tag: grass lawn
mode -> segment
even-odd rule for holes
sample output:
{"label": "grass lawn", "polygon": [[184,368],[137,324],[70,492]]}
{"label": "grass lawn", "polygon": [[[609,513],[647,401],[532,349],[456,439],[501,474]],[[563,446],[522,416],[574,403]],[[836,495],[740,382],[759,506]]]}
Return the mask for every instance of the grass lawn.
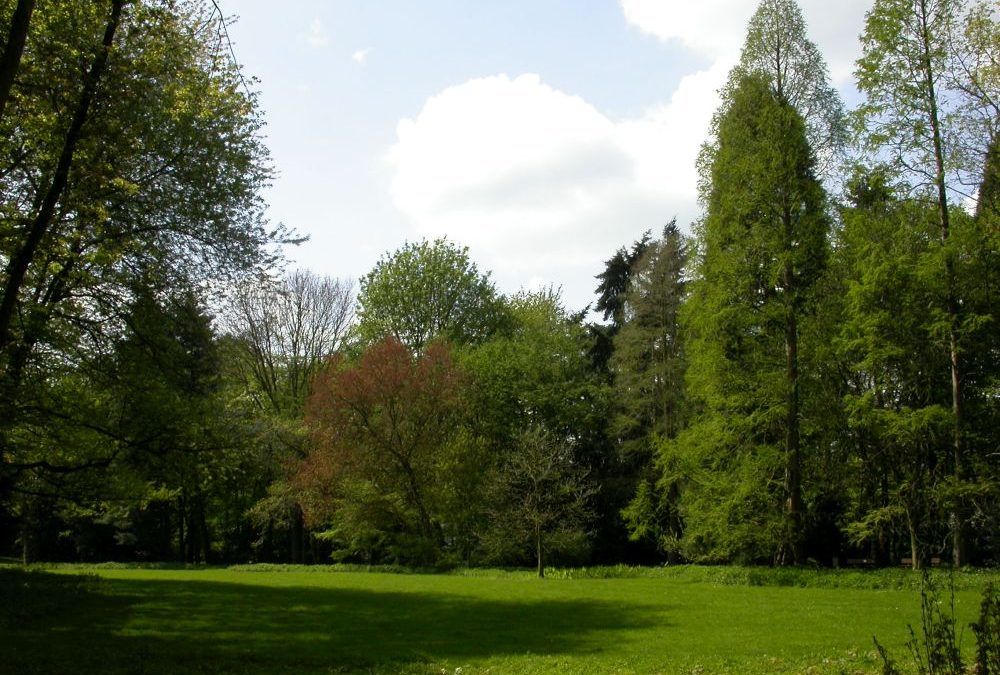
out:
{"label": "grass lawn", "polygon": [[[908,623],[919,624],[919,595],[916,591],[820,587],[754,586],[720,582],[694,568],[634,578],[533,578],[527,574],[496,573],[423,575],[332,571],[309,568],[257,571],[250,569],[127,569],[74,567],[54,570],[60,574],[0,569],[0,672],[22,673],[452,673],[848,673],[877,671],[872,634],[902,658]],[[977,617],[979,592],[964,589],[956,594],[956,612],[963,627]],[[975,643],[967,627],[962,641],[970,654]]]}

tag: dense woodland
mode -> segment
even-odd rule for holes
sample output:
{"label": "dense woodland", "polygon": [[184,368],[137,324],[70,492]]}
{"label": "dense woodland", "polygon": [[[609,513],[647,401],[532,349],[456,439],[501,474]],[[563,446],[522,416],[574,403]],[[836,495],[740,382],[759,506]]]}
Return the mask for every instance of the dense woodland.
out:
{"label": "dense woodland", "polygon": [[763,0],[749,25],[740,61],[731,74],[699,162],[702,217],[695,223],[659,225],[608,255],[591,308],[566,308],[556,288],[503,296],[462,247],[446,239],[403,244],[356,283],[283,267],[282,246],[298,243],[295,233],[267,223],[261,192],[272,176],[253,85],[234,64],[224,19],[214,2],[182,0],[0,0],[0,291],[0,553],[35,560],[358,562],[423,566],[689,562],[829,565],[857,558],[879,565],[995,564],[1000,556],[1000,24],[996,3],[967,0],[875,0],[866,22],[856,74],[862,104],[846,111],[793,0]]}

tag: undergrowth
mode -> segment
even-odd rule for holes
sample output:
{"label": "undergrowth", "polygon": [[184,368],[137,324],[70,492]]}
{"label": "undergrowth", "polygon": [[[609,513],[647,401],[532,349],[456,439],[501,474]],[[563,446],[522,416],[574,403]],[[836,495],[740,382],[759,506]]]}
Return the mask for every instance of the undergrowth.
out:
{"label": "undergrowth", "polygon": [[[912,666],[919,675],[963,675],[970,672],[980,675],[1000,675],[1000,596],[994,583],[986,583],[981,602],[979,620],[970,625],[977,642],[975,663],[967,669],[962,656],[962,632],[955,617],[955,585],[949,585],[949,599],[947,603],[943,600],[937,583],[925,573],[922,577],[921,595],[921,621],[919,635],[912,625],[908,626],[910,635],[907,645]],[[878,653],[882,661],[882,675],[902,675],[897,662],[877,638],[873,638]]]}

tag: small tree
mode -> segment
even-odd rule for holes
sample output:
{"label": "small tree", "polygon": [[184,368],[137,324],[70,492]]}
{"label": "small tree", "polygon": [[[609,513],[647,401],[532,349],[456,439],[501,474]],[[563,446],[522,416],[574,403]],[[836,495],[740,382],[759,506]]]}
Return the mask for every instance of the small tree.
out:
{"label": "small tree", "polygon": [[484,539],[490,548],[499,549],[512,545],[530,548],[536,559],[538,576],[544,578],[545,554],[550,551],[564,549],[587,538],[586,526],[593,515],[587,501],[597,490],[588,479],[587,473],[575,460],[571,445],[542,426],[531,426],[520,434],[515,450],[509,453],[494,471],[489,483],[490,519],[491,528]]}

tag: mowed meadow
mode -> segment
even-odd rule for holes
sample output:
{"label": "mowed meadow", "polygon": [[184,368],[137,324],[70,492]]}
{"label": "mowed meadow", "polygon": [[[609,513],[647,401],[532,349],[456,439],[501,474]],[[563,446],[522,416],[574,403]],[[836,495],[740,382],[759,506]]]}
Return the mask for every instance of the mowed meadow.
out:
{"label": "mowed meadow", "polygon": [[[5,666],[12,673],[865,673],[880,671],[873,634],[898,657],[904,657],[909,623],[920,629],[920,576],[897,570],[869,573],[696,568],[554,570],[553,578],[537,579],[527,572],[484,570],[444,574],[382,573],[325,568],[265,567],[163,569],[105,566],[71,566],[29,571],[0,569],[0,630]],[[975,643],[967,626],[975,620],[985,575],[958,574],[955,578],[954,608],[965,652],[971,653]]]}

